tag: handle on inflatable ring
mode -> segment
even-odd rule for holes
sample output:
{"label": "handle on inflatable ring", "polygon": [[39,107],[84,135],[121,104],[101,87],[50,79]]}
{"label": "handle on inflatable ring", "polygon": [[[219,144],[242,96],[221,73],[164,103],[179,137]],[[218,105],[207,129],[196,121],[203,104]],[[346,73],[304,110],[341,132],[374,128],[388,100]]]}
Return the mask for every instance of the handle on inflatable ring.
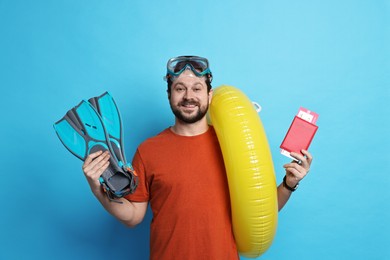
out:
{"label": "handle on inflatable ring", "polygon": [[214,90],[210,108],[210,118],[216,132],[222,152],[226,169],[230,195],[232,214],[233,230],[239,254],[249,257],[257,257],[265,252],[271,245],[276,232],[278,211],[277,204],[277,190],[273,164],[271,154],[265,132],[259,116],[252,103],[243,92],[231,86],[220,86]]}

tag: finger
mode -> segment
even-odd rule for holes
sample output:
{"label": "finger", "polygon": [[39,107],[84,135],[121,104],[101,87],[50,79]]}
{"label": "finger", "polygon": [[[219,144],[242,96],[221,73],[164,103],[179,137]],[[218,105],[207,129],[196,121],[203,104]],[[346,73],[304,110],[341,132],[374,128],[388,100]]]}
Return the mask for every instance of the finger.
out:
{"label": "finger", "polygon": [[304,169],[303,164],[302,166],[302,162],[293,161],[289,163],[288,163],[282,166],[285,168],[291,168]]}
{"label": "finger", "polygon": [[302,178],[301,173],[297,168],[292,167],[288,167],[287,169],[286,167],[286,176],[290,176],[288,177],[293,178],[297,181],[298,181]]}
{"label": "finger", "polygon": [[[85,169],[84,170],[84,174],[87,179],[94,181],[98,180],[101,175],[104,171],[108,167],[109,163],[108,159],[103,159],[98,163],[94,163],[94,166],[91,166],[91,164]],[[109,157],[108,155],[107,157]]]}
{"label": "finger", "polygon": [[[94,167],[97,164],[102,161],[108,161],[110,155],[108,151],[106,151],[103,153],[100,151],[95,153],[89,155],[87,158],[87,159],[83,165],[83,170],[84,172],[88,171]],[[92,161],[86,161],[92,158]],[[100,154],[99,156],[99,152],[100,152]]]}
{"label": "finger", "polygon": [[299,161],[301,161],[305,159],[306,159],[303,154],[294,152],[291,152],[290,154],[291,156]]}
{"label": "finger", "polygon": [[109,166],[110,162],[109,161],[107,162],[103,165],[102,166],[99,170],[99,178],[103,173]]}
{"label": "finger", "polygon": [[109,162],[105,162],[107,163],[102,164],[100,168],[98,168],[95,172],[94,170],[94,175],[92,177],[93,179],[98,181],[100,177],[103,173],[108,167],[109,166]]}
{"label": "finger", "polygon": [[307,159],[310,164],[311,164],[311,163],[313,159],[312,155],[311,154],[311,153],[306,150],[302,149],[304,150],[301,150],[301,151]]}
{"label": "finger", "polygon": [[[298,163],[299,164],[303,166],[307,171],[309,171],[311,162],[311,159],[308,158],[312,158],[310,154],[306,151],[304,151],[308,153],[308,156],[304,155],[305,154],[295,153],[296,152],[291,153],[291,156],[299,160]],[[311,157],[308,157],[309,156]]]}
{"label": "finger", "polygon": [[110,162],[109,161],[109,154],[108,156],[103,159],[105,160],[102,160],[93,166],[90,171],[94,173],[94,175],[100,176],[107,168]]}
{"label": "finger", "polygon": [[94,181],[98,180],[99,178],[102,174],[107,168],[111,162],[103,160],[97,164],[92,168],[86,171],[85,170],[85,175],[87,179]]}
{"label": "finger", "polygon": [[100,181],[100,177],[104,171],[109,165],[109,162],[107,162],[97,171],[93,172],[93,174],[92,175],[88,175],[86,176],[89,183],[90,183],[91,187],[96,187],[96,188],[100,186],[101,185]]}
{"label": "finger", "polygon": [[88,165],[90,163],[97,157],[103,153],[103,151],[98,151],[94,153],[88,155],[84,163],[84,164]]}
{"label": "finger", "polygon": [[283,166],[285,168],[286,172],[286,173],[290,173],[295,176],[301,179],[302,178],[306,175],[308,171],[303,166],[298,164],[299,163],[294,162],[292,163],[290,163]]}

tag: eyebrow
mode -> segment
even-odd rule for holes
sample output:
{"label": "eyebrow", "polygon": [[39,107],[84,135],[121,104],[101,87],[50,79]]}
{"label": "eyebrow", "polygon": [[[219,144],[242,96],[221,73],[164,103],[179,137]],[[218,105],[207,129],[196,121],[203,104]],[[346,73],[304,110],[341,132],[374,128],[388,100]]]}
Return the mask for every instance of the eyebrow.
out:
{"label": "eyebrow", "polygon": [[205,85],[200,82],[197,82],[188,86],[187,84],[183,84],[185,83],[180,81],[176,83],[172,86],[174,87],[179,86],[192,87],[201,85],[199,86],[203,87],[207,87]]}

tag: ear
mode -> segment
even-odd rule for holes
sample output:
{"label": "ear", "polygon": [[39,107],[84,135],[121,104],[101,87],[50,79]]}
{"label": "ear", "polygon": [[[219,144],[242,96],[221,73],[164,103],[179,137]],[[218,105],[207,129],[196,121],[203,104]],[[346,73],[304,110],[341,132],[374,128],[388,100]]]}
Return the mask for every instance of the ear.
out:
{"label": "ear", "polygon": [[213,93],[213,89],[210,89],[209,94],[208,92],[209,102],[209,106],[210,104],[212,99]]}

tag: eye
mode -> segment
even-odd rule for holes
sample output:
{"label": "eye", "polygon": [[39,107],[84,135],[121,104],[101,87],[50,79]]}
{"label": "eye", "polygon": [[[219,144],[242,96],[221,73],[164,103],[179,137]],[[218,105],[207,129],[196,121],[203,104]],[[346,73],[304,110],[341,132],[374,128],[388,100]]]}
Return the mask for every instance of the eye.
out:
{"label": "eye", "polygon": [[175,89],[175,91],[180,92],[182,92],[186,89],[184,87],[180,86],[176,86]]}
{"label": "eye", "polygon": [[202,91],[203,87],[202,85],[198,84],[194,86],[193,86],[192,90],[195,92],[198,92]]}

